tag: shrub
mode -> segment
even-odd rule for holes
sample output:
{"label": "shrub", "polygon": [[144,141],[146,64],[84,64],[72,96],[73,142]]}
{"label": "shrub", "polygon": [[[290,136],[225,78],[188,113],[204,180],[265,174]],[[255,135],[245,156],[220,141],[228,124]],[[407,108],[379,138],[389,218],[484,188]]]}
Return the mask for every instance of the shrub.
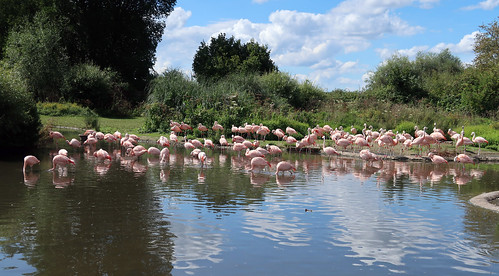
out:
{"label": "shrub", "polygon": [[40,115],[55,116],[66,116],[70,115],[75,116],[83,116],[87,114],[87,108],[84,107],[75,103],[69,103],[47,102],[38,102],[36,105],[38,111]]}
{"label": "shrub", "polygon": [[40,118],[34,101],[32,95],[28,92],[26,87],[13,72],[6,69],[0,63],[0,110],[3,110],[0,114],[0,147],[9,148],[30,147],[34,146],[38,139],[41,126]]}

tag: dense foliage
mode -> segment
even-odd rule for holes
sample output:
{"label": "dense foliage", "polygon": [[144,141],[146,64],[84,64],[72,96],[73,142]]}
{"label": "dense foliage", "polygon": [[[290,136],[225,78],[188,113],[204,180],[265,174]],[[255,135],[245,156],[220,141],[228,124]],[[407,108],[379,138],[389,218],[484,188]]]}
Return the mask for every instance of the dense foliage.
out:
{"label": "dense foliage", "polygon": [[34,146],[38,139],[39,131],[41,128],[40,118],[36,108],[35,102],[32,96],[27,90],[25,85],[21,79],[14,72],[7,69],[0,63],[0,110],[3,112],[0,112],[0,146],[4,149]]}
{"label": "dense foliage", "polygon": [[255,73],[261,74],[270,72],[277,71],[277,67],[270,58],[270,52],[266,46],[262,46],[253,40],[245,44],[241,43],[240,39],[235,39],[233,35],[227,39],[226,34],[222,33],[216,37],[212,37],[209,44],[203,41],[199,47],[194,57],[192,68],[198,81],[203,82],[209,81],[214,82],[220,80],[226,76],[235,73],[246,73],[250,74]]}
{"label": "dense foliage", "polygon": [[[127,85],[126,97],[128,101],[139,102],[145,98],[144,89],[151,76],[152,67],[155,61],[155,52],[165,26],[164,18],[170,14],[176,2],[175,0],[87,1],[79,0],[75,1],[57,0],[42,1],[38,0],[15,1],[9,0],[0,0],[0,48],[4,50],[0,57],[10,56],[11,61],[15,56],[24,57],[24,63],[32,61],[40,69],[36,69],[38,74],[32,79],[40,83],[43,74],[59,75],[59,80],[48,78],[42,89],[56,90],[61,87],[63,78],[60,73],[65,71],[64,67],[82,64],[93,64],[104,70],[116,71]],[[38,39],[42,43],[38,45],[33,44]],[[47,63],[47,59],[52,59],[53,64]],[[48,83],[52,83],[52,87],[46,87]],[[54,100],[50,96],[45,99]],[[10,44],[7,37],[10,37]]]}

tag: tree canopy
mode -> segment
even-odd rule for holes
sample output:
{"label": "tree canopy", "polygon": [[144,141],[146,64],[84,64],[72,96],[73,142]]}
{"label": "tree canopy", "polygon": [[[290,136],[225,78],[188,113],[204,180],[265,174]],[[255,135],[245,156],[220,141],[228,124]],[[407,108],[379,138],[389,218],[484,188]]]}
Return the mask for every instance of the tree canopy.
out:
{"label": "tree canopy", "polygon": [[[110,68],[118,72],[125,82],[129,83],[136,92],[142,91],[151,77],[150,72],[155,61],[155,52],[165,27],[164,18],[168,16],[173,10],[176,0],[129,0],[125,1],[103,0],[51,0],[47,1],[35,0],[16,1],[12,0],[0,0],[0,47],[5,48],[7,34],[15,27],[33,19],[37,13],[44,12],[49,15],[52,22],[58,26],[64,48],[71,64],[91,63],[103,68]],[[140,97],[145,95],[134,95]]]}
{"label": "tree canopy", "polygon": [[203,41],[199,47],[194,57],[192,68],[196,78],[199,82],[212,81],[217,81],[230,74],[237,73],[256,73],[260,74],[278,71],[278,69],[270,57],[270,51],[267,46],[263,46],[254,41],[243,44],[239,39],[235,39],[234,36],[227,38],[225,33],[221,33],[216,37],[212,37],[209,44]]}
{"label": "tree canopy", "polygon": [[479,26],[482,32],[478,33],[475,38],[474,51],[476,55],[474,60],[474,64],[478,67],[483,68],[488,68],[497,66],[499,63],[499,24],[496,19],[496,21],[492,22],[487,25],[483,25]]}

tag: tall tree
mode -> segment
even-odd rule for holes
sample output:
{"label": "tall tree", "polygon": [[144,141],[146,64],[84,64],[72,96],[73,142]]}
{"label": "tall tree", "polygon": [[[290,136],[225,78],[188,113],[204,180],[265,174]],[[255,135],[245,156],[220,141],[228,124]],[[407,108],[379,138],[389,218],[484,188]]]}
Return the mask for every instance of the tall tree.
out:
{"label": "tall tree", "polygon": [[119,72],[124,80],[137,90],[142,91],[150,77],[150,72],[155,61],[155,53],[157,45],[161,39],[165,24],[164,20],[173,10],[176,0],[126,0],[122,1],[110,0],[76,0],[72,1],[62,0],[52,0],[57,2],[58,13],[69,20],[64,33],[68,54],[74,63],[92,62],[104,68],[111,68]]}
{"label": "tall tree", "polygon": [[279,70],[270,57],[270,52],[266,46],[262,46],[252,40],[246,44],[242,44],[240,40],[233,37],[227,38],[225,33],[221,33],[216,37],[212,37],[209,45],[203,41],[195,54],[193,62],[193,71],[197,79],[202,82],[207,81],[217,81],[226,76],[232,73],[240,72],[257,73],[261,74]]}
{"label": "tall tree", "polygon": [[482,68],[487,68],[497,66],[499,63],[499,24],[497,20],[487,25],[483,25],[479,26],[482,32],[478,33],[475,38],[474,51],[476,55],[474,62],[477,67]]}

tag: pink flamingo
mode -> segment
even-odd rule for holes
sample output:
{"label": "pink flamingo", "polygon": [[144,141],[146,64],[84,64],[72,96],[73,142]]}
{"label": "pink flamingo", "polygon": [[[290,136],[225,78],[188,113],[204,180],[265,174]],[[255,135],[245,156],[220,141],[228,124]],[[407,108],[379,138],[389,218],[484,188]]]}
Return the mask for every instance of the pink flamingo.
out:
{"label": "pink flamingo", "polygon": [[223,131],[224,129],[222,125],[221,125],[216,121],[215,121],[213,126],[212,129],[214,131]]}
{"label": "pink flamingo", "polygon": [[34,165],[40,163],[40,160],[36,157],[32,155],[26,155],[28,156],[24,157],[23,172],[24,174],[26,170],[26,167],[29,166],[31,170],[33,166]]}
{"label": "pink flamingo", "polygon": [[472,158],[469,156],[465,154],[461,154],[457,155],[454,159],[454,162],[463,163],[470,163],[475,164]]}
{"label": "pink flamingo", "polygon": [[253,148],[255,145],[250,141],[246,140],[241,143],[247,148]]}
{"label": "pink flamingo", "polygon": [[201,151],[200,153],[199,151],[197,158],[198,156],[198,158],[201,162],[201,167],[204,167],[205,161],[206,163],[207,156],[205,152]]}
{"label": "pink flamingo", "polygon": [[236,142],[235,144],[234,142],[232,149],[237,152],[238,152],[238,157],[240,154],[240,153],[242,150],[247,148],[244,144]]}
{"label": "pink flamingo", "polygon": [[74,138],[72,139],[71,140],[71,141],[66,140],[67,144],[72,147],[74,148],[78,148],[82,146],[81,145],[80,141],[79,141]]}
{"label": "pink flamingo", "polygon": [[131,148],[130,152],[131,156],[134,156],[139,157],[148,152],[143,146],[139,145],[136,146],[132,148]]}
{"label": "pink flamingo", "polygon": [[168,160],[169,160],[170,153],[168,148],[166,147],[164,148],[160,151],[160,162],[163,163],[167,161]]}
{"label": "pink flamingo", "polygon": [[224,135],[221,135],[220,139],[219,140],[220,145],[223,146],[228,146],[228,143]]}
{"label": "pink flamingo", "polygon": [[58,152],[58,154],[68,156],[68,151],[65,149],[60,149]]}
{"label": "pink flamingo", "polygon": [[247,147],[245,154],[246,157],[254,158],[255,157],[265,157],[260,151],[256,150],[251,150],[248,148]]}
{"label": "pink flamingo", "polygon": [[167,140],[169,139],[164,136],[160,136],[160,137],[157,141],[156,143],[161,146],[164,147],[169,147],[170,145],[169,141]]}
{"label": "pink flamingo", "polygon": [[376,154],[372,153],[371,153],[369,149],[364,149],[359,152],[359,157],[360,155],[361,159],[368,161],[378,160],[378,156]]}
{"label": "pink flamingo", "polygon": [[466,145],[472,145],[473,143],[470,138],[464,137],[464,126],[462,126],[462,130],[459,137],[456,142],[456,151],[458,147],[463,146],[464,148],[464,153],[466,150]]}
{"label": "pink flamingo", "polygon": [[152,146],[147,149],[148,154],[156,156],[158,156],[162,153],[161,152],[158,148]]}
{"label": "pink flamingo", "polygon": [[428,157],[430,158],[433,163],[439,164],[446,163],[447,165],[448,161],[446,160],[441,156],[435,154],[431,152],[429,154],[428,152]]}
{"label": "pink flamingo", "polygon": [[278,175],[281,171],[284,176],[284,172],[289,171],[292,175],[295,170],[296,172],[296,168],[290,163],[286,161],[280,161],[276,166],[276,171],[275,175]]}
{"label": "pink flamingo", "polygon": [[286,127],[286,133],[291,136],[297,134],[297,131],[294,129],[290,127]]}
{"label": "pink flamingo", "polygon": [[272,131],[273,134],[278,137],[278,140],[283,138],[285,135],[285,133],[280,129],[276,129]]}
{"label": "pink flamingo", "polygon": [[282,151],[278,146],[267,144],[266,149],[267,147],[267,149],[271,155],[278,155],[282,154]]}
{"label": "pink flamingo", "polygon": [[263,168],[268,165],[270,168],[271,166],[271,164],[266,160],[262,157],[255,157],[251,159],[251,167],[250,171],[253,171],[255,167],[261,167]]}
{"label": "pink flamingo", "polygon": [[196,147],[195,145],[190,142],[189,141],[184,143],[184,148],[189,150],[190,149],[195,149]]}
{"label": "pink flamingo", "polygon": [[99,151],[94,152],[94,157],[95,157],[99,160],[104,160],[106,159],[111,161],[112,159],[108,152],[102,149],[97,150]]}
{"label": "pink flamingo", "polygon": [[325,144],[326,137],[324,135],[323,138],[323,151],[329,158],[333,155],[339,155],[339,153],[332,147],[326,147]]}
{"label": "pink flamingo", "polygon": [[210,146],[213,150],[214,147],[214,144],[212,140],[208,139],[204,139],[204,147],[209,148]]}
{"label": "pink flamingo", "polygon": [[189,142],[197,148],[199,148],[203,147],[203,142],[202,144],[199,140],[195,139],[192,139],[194,140],[188,140],[188,142]]}
{"label": "pink flamingo", "polygon": [[480,136],[476,137],[474,136],[476,136],[475,132],[473,132],[471,133],[472,137],[472,142],[478,144],[479,146],[478,156],[479,155],[480,155],[481,144],[487,143],[488,145],[488,141],[484,138]]}
{"label": "pink flamingo", "polygon": [[75,162],[68,157],[64,155],[59,155],[59,154],[55,156],[54,157],[52,161],[53,161],[53,167],[48,171],[52,171],[58,166],[65,166],[68,164],[75,164]]}

